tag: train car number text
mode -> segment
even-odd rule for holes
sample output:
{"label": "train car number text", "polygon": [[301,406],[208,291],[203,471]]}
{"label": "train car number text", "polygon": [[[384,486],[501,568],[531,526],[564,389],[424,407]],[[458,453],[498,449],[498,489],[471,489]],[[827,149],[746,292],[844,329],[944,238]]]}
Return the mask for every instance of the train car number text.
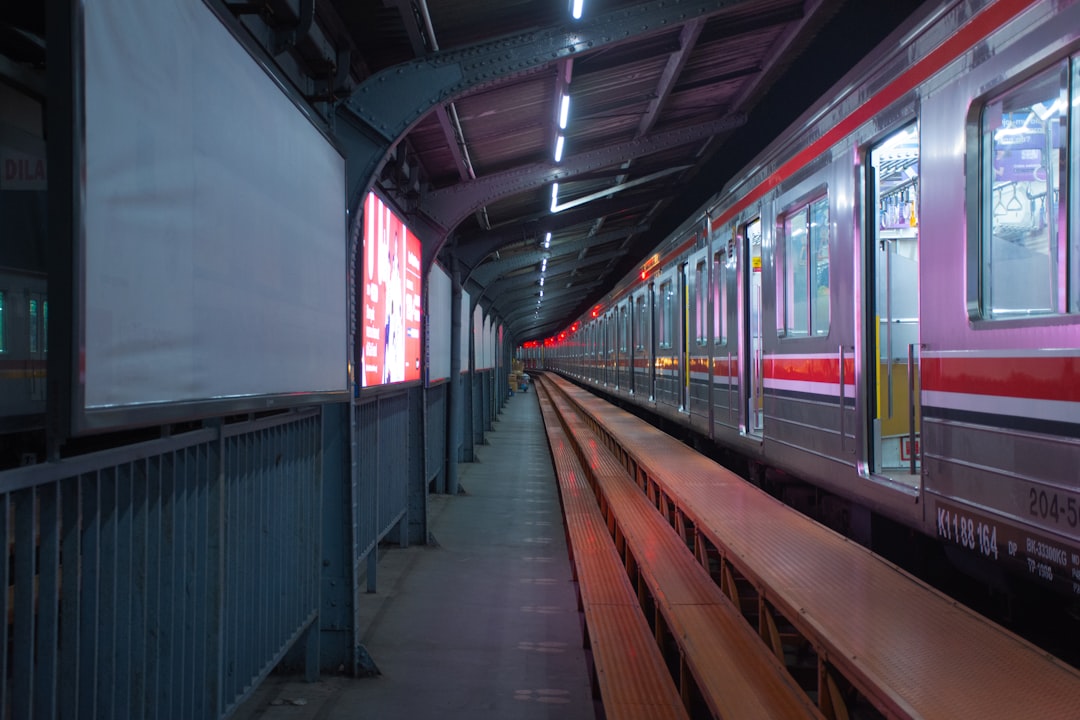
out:
{"label": "train car number text", "polygon": [[1028,512],[1031,517],[1046,521],[1052,519],[1055,523],[1073,528],[1080,526],[1080,501],[1075,497],[1063,495],[1051,490],[1040,488],[1028,487]]}
{"label": "train car number text", "polygon": [[937,509],[937,527],[939,536],[969,549],[978,551],[985,556],[998,559],[999,555],[997,525],[990,523],[984,522],[951,509],[939,505]]}

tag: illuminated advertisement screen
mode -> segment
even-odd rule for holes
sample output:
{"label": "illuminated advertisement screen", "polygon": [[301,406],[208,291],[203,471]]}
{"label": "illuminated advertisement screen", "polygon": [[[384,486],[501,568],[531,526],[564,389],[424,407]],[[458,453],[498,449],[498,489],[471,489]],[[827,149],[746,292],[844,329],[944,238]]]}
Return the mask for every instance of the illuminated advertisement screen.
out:
{"label": "illuminated advertisement screen", "polygon": [[396,382],[417,381],[421,378],[421,304],[422,286],[420,241],[406,226],[403,220],[389,208],[373,193],[369,193],[364,205],[362,332],[362,387],[372,387]]}

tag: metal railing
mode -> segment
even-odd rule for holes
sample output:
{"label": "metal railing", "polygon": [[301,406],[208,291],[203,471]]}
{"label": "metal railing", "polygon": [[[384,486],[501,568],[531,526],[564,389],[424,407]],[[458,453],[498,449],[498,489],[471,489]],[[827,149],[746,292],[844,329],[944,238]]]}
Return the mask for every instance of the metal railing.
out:
{"label": "metal railing", "polygon": [[434,483],[434,491],[440,493],[445,492],[446,486],[445,458],[447,457],[448,434],[447,427],[448,410],[447,405],[449,382],[428,388],[427,395],[427,409],[426,450],[425,457],[428,463],[425,478],[425,484]]}
{"label": "metal railing", "polygon": [[321,517],[321,417],[318,408],[263,419],[218,426],[57,462],[0,473],[0,537],[6,538],[7,560],[0,565],[2,623],[0,640],[0,715],[6,718],[224,717],[230,714],[316,620],[319,600]]}
{"label": "metal railing", "polygon": [[377,546],[406,516],[408,508],[408,463],[410,444],[409,419],[409,397],[406,391],[393,395],[384,395],[358,404],[353,408],[357,414],[355,446],[357,471],[354,481],[354,528],[358,553],[355,560],[359,569],[361,561],[367,559],[368,589],[374,591],[374,566],[377,561]]}

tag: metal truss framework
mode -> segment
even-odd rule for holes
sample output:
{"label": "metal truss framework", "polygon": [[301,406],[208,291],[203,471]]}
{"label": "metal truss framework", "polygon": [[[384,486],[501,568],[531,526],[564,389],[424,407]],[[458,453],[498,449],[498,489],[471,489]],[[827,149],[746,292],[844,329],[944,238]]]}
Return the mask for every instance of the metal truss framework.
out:
{"label": "metal truss framework", "polygon": [[[337,134],[346,152],[350,182],[348,198],[354,217],[358,216],[361,199],[386,161],[388,153],[413,126],[437,107],[472,91],[532,72],[574,56],[603,47],[630,42],[641,37],[683,25],[698,18],[707,18],[738,6],[750,4],[751,0],[657,0],[604,14],[590,20],[557,28],[543,28],[458,49],[435,53],[423,58],[383,70],[364,81],[338,110]],[[425,258],[429,264],[434,254]]]}
{"label": "metal truss framework", "polygon": [[[462,271],[467,273],[478,267],[480,263],[496,249],[516,241],[535,238],[538,242],[547,232],[558,233],[592,221],[597,217],[624,209],[628,205],[624,199],[615,199],[598,201],[587,207],[581,207],[555,214],[546,212],[524,223],[524,227],[520,226],[486,233],[481,238],[463,241],[459,237],[453,251],[461,264]],[[627,237],[633,232],[645,231],[646,227],[640,224],[627,231]]]}
{"label": "metal truss framework", "polygon": [[745,115],[736,114],[713,121],[658,133],[567,157],[561,163],[545,162],[519,167],[431,192],[422,197],[419,208],[432,220],[447,231],[451,230],[476,210],[497,200],[553,182],[561,182],[582,174],[614,166],[629,160],[683,145],[701,141],[720,133],[732,130],[745,123]]}
{"label": "metal truss framework", "polygon": [[558,243],[557,252],[540,248],[531,252],[518,254],[511,258],[489,262],[477,267],[469,276],[482,285],[487,285],[501,277],[530,266],[540,265],[545,258],[550,258],[549,270],[557,267],[566,261],[556,261],[554,257],[576,252],[580,254],[587,251],[592,245],[603,244],[630,237],[646,231],[648,226],[640,225],[634,227],[604,232],[570,241]]}

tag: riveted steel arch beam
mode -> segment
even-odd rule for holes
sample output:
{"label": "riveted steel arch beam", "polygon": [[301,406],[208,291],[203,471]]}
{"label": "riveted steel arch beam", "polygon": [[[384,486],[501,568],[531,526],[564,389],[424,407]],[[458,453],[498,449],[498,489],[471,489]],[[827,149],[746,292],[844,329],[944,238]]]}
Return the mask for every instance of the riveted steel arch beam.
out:
{"label": "riveted steel arch beam", "polygon": [[590,19],[553,28],[541,28],[461,48],[443,51],[382,70],[361,83],[342,106],[365,127],[359,132],[364,141],[349,143],[361,153],[349,158],[349,176],[355,179],[350,191],[350,208],[357,209],[360,198],[386,160],[386,154],[412,127],[436,107],[474,90],[535,71],[560,60],[600,48],[624,43],[681,25],[696,18],[706,18],[752,2],[748,0],[654,0],[602,14]]}
{"label": "riveted steel arch beam", "polygon": [[[564,282],[561,287],[547,289],[543,302],[543,306],[548,308],[549,304],[570,301],[574,303],[586,303],[588,292],[602,284],[602,279],[591,279],[586,282],[583,278],[580,283],[576,283],[568,288]],[[524,302],[531,298],[535,306],[535,300],[539,299],[539,287],[533,282],[532,287],[524,286],[494,295],[493,300],[500,306],[508,306],[508,314],[515,312],[519,309],[530,309],[529,305]]]}
{"label": "riveted steel arch beam", "polygon": [[[623,256],[626,252],[615,250],[589,257],[584,260],[568,259],[561,262],[549,264],[544,289],[551,293],[563,292],[567,288],[566,279],[574,269],[582,269],[591,268],[599,264],[608,263]],[[485,296],[501,299],[521,288],[532,286],[534,293],[541,288],[538,275],[527,274],[513,277],[505,277],[497,279],[486,286]],[[574,285],[576,289],[582,285]]]}
{"label": "riveted steel arch beam", "polygon": [[[563,212],[552,214],[546,212],[529,223],[528,231],[536,235],[538,242],[546,232],[556,233],[575,226],[591,222],[596,218],[621,211],[634,204],[634,199],[623,196],[617,196],[609,200],[599,201]],[[475,269],[484,258],[505,245],[522,240],[522,229],[520,224],[497,231],[483,232],[464,238],[459,238],[455,253],[465,267]]]}
{"label": "riveted steel arch beam", "polygon": [[[647,231],[648,225],[639,225],[631,228],[616,229],[569,241],[559,242],[554,249],[542,249],[539,245],[535,251],[519,254],[511,258],[485,263],[475,269],[470,277],[482,285],[487,285],[504,275],[532,265],[540,265],[544,259],[548,257],[548,272],[565,262],[578,264],[577,254],[595,245],[601,245]],[[572,254],[574,258],[565,260],[563,256]]]}
{"label": "riveted steel arch beam", "polygon": [[541,320],[546,319],[548,324],[556,326],[564,325],[564,316],[573,310],[580,300],[574,298],[567,298],[562,300],[550,303],[546,302],[541,307],[523,308],[519,309],[509,315],[506,319],[506,323],[515,330],[516,335],[518,325],[527,322],[530,316],[534,318],[534,323],[538,313]]}
{"label": "riveted steel arch beam", "polygon": [[[564,315],[580,305],[584,304],[584,298],[577,296],[566,295],[568,296],[552,298],[550,301],[546,299],[539,307],[520,305],[514,310],[507,313],[504,319],[507,324],[514,325],[518,320],[533,316],[539,311],[540,317],[555,315],[560,316]],[[565,318],[558,317],[554,322],[559,323]]]}
{"label": "riveted steel arch beam", "polygon": [[498,200],[554,182],[561,182],[581,174],[617,165],[626,161],[690,143],[697,142],[734,129],[746,123],[746,115],[735,114],[714,121],[657,133],[566,157],[561,163],[545,162],[515,168],[457,184],[428,193],[421,199],[420,210],[441,227],[451,229],[477,210]]}

